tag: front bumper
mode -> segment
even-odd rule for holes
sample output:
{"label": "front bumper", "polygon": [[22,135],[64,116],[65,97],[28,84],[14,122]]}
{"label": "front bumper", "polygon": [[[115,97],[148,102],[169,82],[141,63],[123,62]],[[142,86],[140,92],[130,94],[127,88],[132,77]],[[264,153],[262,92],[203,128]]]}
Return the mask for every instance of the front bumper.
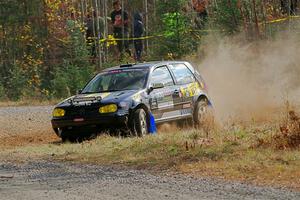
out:
{"label": "front bumper", "polygon": [[54,130],[60,128],[60,129],[69,128],[67,129],[73,128],[89,126],[95,126],[101,128],[111,128],[126,127],[128,123],[128,115],[124,115],[120,116],[116,115],[112,115],[110,116],[92,117],[86,118],[88,117],[65,118],[54,118],[51,120],[52,126]]}

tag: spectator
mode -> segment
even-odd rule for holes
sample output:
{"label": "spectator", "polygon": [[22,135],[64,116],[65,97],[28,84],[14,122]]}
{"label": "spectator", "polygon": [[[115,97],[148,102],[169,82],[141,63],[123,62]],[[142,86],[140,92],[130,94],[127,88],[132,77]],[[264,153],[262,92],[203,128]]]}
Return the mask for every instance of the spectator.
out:
{"label": "spectator", "polygon": [[291,0],[291,15],[296,15],[298,10],[298,2],[300,1],[296,0]]}
{"label": "spectator", "polygon": [[[86,24],[86,39],[91,48],[91,54],[94,59],[96,56],[96,42],[99,42],[100,39],[103,38],[104,24],[104,20],[103,18],[98,16],[98,20],[97,17],[97,15],[95,11],[93,13],[93,19],[90,14],[87,15]],[[99,30],[98,32],[97,22],[99,22]]]}
{"label": "spectator", "polygon": [[284,14],[296,15],[297,13],[298,0],[289,0],[291,1],[284,0],[279,1],[281,2],[281,9]]}
{"label": "spectator", "polygon": [[123,50],[125,47],[125,51],[131,56],[131,53],[129,49],[129,44],[128,40],[124,40],[124,38],[128,38],[128,13],[124,10],[122,8],[119,0],[115,1],[114,1],[113,5],[114,9],[111,13],[111,19],[113,27],[113,33],[115,38],[117,39],[121,39],[122,40],[117,40],[117,45],[119,53],[119,58],[122,59],[123,54]]}
{"label": "spectator", "polygon": [[193,8],[197,13],[197,16],[196,23],[199,29],[204,28],[204,26],[208,16],[207,10],[208,0],[192,0]]}
{"label": "spectator", "polygon": [[[134,38],[141,38],[144,32],[144,26],[141,14],[137,12],[137,13],[134,14],[134,27],[133,34]],[[140,39],[136,39],[138,40],[134,40],[135,54],[135,60],[139,62],[141,61],[141,57],[143,49],[143,41]]]}

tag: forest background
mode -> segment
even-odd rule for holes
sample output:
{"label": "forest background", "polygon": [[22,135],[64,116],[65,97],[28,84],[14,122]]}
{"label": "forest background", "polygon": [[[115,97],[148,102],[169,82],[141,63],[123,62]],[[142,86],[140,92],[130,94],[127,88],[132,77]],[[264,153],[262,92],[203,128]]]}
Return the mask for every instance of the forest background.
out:
{"label": "forest background", "polygon": [[[6,0],[0,2],[0,101],[30,99],[46,100],[57,98],[63,98],[76,93],[96,73],[105,68],[128,62],[134,62],[133,58],[128,56],[120,60],[116,59],[115,46],[116,42],[112,35],[110,16],[113,0]],[[133,25],[133,16],[136,11],[142,13],[145,27],[143,60],[147,61],[156,60],[167,60],[180,59],[201,60],[205,55],[205,44],[207,40],[229,37],[239,35],[241,43],[254,43],[261,40],[272,40],[277,33],[298,29],[294,22],[300,20],[296,13],[299,6],[298,0],[208,0],[201,4],[197,4],[198,1],[190,0],[122,0],[122,6],[129,14],[130,24]],[[88,15],[92,16],[96,29],[101,32],[101,36],[97,37],[92,45],[96,46],[96,57],[91,56],[91,44],[87,43],[85,35],[86,31],[86,19]],[[103,26],[98,26],[100,18],[103,22]]]}

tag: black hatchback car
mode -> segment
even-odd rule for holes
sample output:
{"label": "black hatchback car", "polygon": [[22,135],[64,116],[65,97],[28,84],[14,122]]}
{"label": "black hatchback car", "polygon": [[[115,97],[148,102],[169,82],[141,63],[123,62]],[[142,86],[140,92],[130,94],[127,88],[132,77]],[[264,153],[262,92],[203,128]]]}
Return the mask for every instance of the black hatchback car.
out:
{"label": "black hatchback car", "polygon": [[162,62],[155,62],[135,64],[129,64],[107,69],[96,75],[78,94],[67,99],[57,105],[53,111],[52,126],[57,135],[64,140],[76,137],[78,130],[94,129],[98,130],[109,129],[127,130],[139,136],[142,136],[149,133],[150,125],[150,121],[154,121],[155,124],[188,118],[192,119],[195,124],[200,124],[202,119],[211,103],[209,99],[204,81],[200,75],[190,63],[182,61],[164,61]]}

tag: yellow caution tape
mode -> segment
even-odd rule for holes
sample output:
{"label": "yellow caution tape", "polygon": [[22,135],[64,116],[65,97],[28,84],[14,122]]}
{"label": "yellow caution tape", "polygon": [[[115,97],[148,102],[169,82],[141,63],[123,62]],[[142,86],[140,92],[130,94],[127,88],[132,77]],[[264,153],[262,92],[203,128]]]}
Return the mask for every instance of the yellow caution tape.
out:
{"label": "yellow caution tape", "polygon": [[99,43],[103,43],[106,42],[107,44],[107,46],[113,45],[117,45],[117,41],[127,41],[142,40],[149,39],[157,37],[163,37],[163,35],[146,36],[136,38],[132,37],[134,38],[116,38],[112,35],[108,35],[108,38],[103,38],[98,40],[98,38],[94,37],[88,37],[87,40],[90,40],[88,43],[88,44],[92,44],[95,42],[91,41],[91,40],[97,41],[97,39]]}
{"label": "yellow caution tape", "polygon": [[283,18],[272,20],[265,23],[269,24],[276,23],[284,21],[291,19],[296,19],[300,18],[300,16],[290,16],[288,17]]}
{"label": "yellow caution tape", "polygon": [[[89,37],[86,39],[91,41],[87,43],[91,44],[95,42],[92,41],[98,41],[100,43],[108,42],[109,43],[108,46],[110,45],[114,45],[118,44],[115,42],[120,41],[129,41],[140,40],[144,40],[159,37],[163,37],[166,35],[161,34],[157,35],[148,36],[138,37],[132,37],[116,38],[112,35],[108,35],[108,38],[104,38],[100,39],[96,37]],[[188,32],[214,32],[218,30],[213,30],[208,29],[210,30],[188,30]]]}
{"label": "yellow caution tape", "polygon": [[[136,38],[132,37],[124,38],[116,38],[112,35],[108,35],[108,38],[103,38],[98,40],[99,39],[96,37],[89,37],[88,40],[96,40],[97,42],[97,39],[100,44],[101,43],[107,42],[109,44],[107,44],[108,46],[113,45],[117,45],[117,41],[129,41],[140,40],[144,40],[159,37],[164,37],[164,35],[162,34],[158,35],[146,36]],[[291,19],[296,19],[300,18],[300,16],[291,16],[283,18],[282,18],[269,21],[265,22],[267,24],[277,23]],[[189,30],[189,32],[214,32],[219,30],[213,30],[207,29],[209,30]],[[264,24],[265,23],[260,23],[260,25]],[[94,42],[89,42],[90,44]]]}
{"label": "yellow caution tape", "polygon": [[[159,37],[163,37],[166,35],[161,34],[159,35],[146,36],[135,38],[136,37],[131,37],[125,38],[127,37],[121,38],[116,38],[112,35],[108,35],[108,36],[109,37],[100,39],[96,37],[89,37],[87,38],[87,42],[88,44],[92,44],[96,42],[101,44],[106,42],[107,47],[108,46],[113,45],[117,45],[117,41],[129,41],[140,40],[144,40]],[[265,24],[269,24],[282,22],[291,19],[299,19],[300,17],[300,16],[291,16],[287,17],[264,22],[259,23],[259,25]],[[191,29],[186,32],[214,32],[221,31],[219,30],[208,29],[206,30],[193,30]],[[67,42],[64,40],[62,40],[58,39],[62,42]],[[197,36],[198,39],[200,39],[200,36]],[[224,31],[224,30],[220,30],[222,31]]]}
{"label": "yellow caution tape", "polygon": [[112,39],[112,37],[108,38],[104,38],[99,40],[100,42],[111,41],[124,41],[139,40],[143,40],[152,38],[157,37],[161,37],[164,35],[156,35],[152,36],[145,36],[136,38],[132,37],[134,38],[128,38],[130,37],[126,38],[127,37],[121,38],[117,38],[113,37]]}

